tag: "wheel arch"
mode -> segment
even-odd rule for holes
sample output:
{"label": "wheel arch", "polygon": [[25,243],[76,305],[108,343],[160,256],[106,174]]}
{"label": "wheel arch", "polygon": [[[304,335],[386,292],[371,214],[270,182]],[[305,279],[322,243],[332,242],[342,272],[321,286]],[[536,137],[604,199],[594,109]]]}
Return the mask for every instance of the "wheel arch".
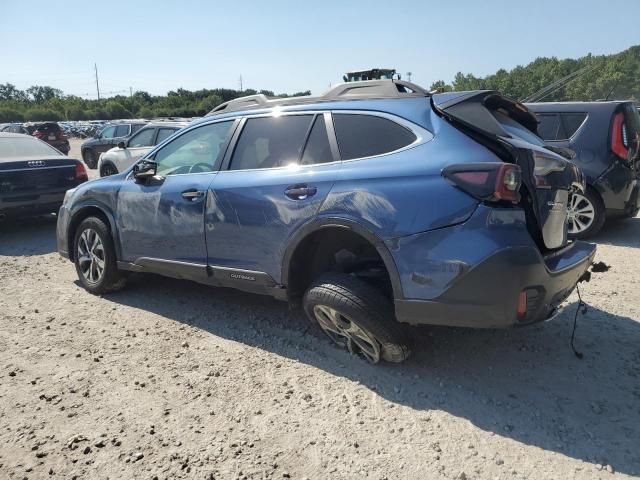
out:
{"label": "wheel arch", "polygon": [[292,277],[295,255],[301,251],[309,240],[316,235],[327,233],[331,230],[343,230],[352,233],[371,245],[376,251],[382,260],[390,281],[394,300],[403,298],[400,277],[394,260],[385,243],[373,232],[361,224],[353,220],[341,218],[325,217],[312,220],[298,229],[290,239],[283,256],[282,265],[281,283],[287,288],[288,293],[294,291],[289,284]]}
{"label": "wheel arch", "polygon": [[67,240],[69,247],[69,259],[74,262],[74,242],[76,231],[82,221],[91,216],[95,216],[104,220],[111,234],[116,252],[117,258],[120,258],[120,250],[116,235],[116,227],[115,220],[111,212],[105,206],[95,203],[81,205],[75,209],[71,216],[67,230]]}

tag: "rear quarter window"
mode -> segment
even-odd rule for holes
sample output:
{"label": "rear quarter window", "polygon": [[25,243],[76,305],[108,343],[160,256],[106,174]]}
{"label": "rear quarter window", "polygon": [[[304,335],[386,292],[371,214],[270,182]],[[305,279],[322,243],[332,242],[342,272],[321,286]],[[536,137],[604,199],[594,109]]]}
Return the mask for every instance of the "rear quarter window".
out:
{"label": "rear quarter window", "polygon": [[587,117],[587,113],[562,113],[561,116],[562,122],[564,127],[565,135],[564,139],[569,139],[575,134],[585,121]]}
{"label": "rear quarter window", "polygon": [[415,134],[403,126],[393,121],[383,117],[366,114],[353,114],[333,113],[333,119],[339,150],[343,160],[362,158],[380,155],[396,151],[413,143],[417,138]]}

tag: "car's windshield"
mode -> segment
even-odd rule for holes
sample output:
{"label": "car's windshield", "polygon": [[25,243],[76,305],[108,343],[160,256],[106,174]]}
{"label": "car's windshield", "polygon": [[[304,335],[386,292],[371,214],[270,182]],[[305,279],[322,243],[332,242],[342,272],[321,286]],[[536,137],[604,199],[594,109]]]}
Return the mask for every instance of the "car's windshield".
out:
{"label": "car's windshield", "polygon": [[0,159],[23,157],[36,157],[57,155],[58,156],[62,155],[59,151],[49,146],[49,145],[34,138],[26,136],[21,136],[19,137],[0,137]]}
{"label": "car's windshield", "polygon": [[492,113],[496,119],[509,134],[517,137],[525,141],[538,146],[544,146],[546,145],[543,140],[525,127],[507,115],[499,111],[493,111]]}

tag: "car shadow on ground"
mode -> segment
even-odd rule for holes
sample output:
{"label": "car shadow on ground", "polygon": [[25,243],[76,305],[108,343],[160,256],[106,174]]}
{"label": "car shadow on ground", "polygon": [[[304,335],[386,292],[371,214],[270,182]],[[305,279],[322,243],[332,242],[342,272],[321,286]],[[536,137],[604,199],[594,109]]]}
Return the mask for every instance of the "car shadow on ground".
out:
{"label": "car shadow on ground", "polygon": [[611,220],[606,223],[602,231],[592,239],[589,240],[600,244],[605,244],[617,246],[633,247],[640,248],[640,216],[631,218],[616,220]]}
{"label": "car shadow on ground", "polygon": [[56,240],[56,227],[57,217],[52,214],[33,217],[15,219],[11,219],[0,221],[0,256],[28,256],[41,255],[57,251]]}
{"label": "car shadow on ground", "polygon": [[110,301],[150,311],[174,321],[188,324],[214,335],[261,349],[317,367],[331,374],[349,379],[371,389],[373,399],[378,395],[392,402],[422,411],[440,410],[467,420],[485,431],[584,461],[611,465],[616,471],[640,475],[640,373],[640,322],[592,308],[579,318],[575,344],[585,353],[582,360],[575,357],[569,345],[576,303],[570,304],[562,315],[552,322],[520,329],[497,331],[445,328],[412,328],[415,343],[413,356],[405,364],[373,366],[332,346],[322,333],[299,313],[289,311],[286,305],[270,298],[149,275],[133,277],[129,289],[104,297]]}

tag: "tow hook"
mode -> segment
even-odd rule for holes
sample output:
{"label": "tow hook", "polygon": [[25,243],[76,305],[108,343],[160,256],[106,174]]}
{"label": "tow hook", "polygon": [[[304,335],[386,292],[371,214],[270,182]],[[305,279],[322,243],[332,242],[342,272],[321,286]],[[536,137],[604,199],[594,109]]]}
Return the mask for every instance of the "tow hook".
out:
{"label": "tow hook", "polygon": [[582,359],[584,354],[576,349],[574,343],[578,313],[586,314],[588,308],[586,303],[582,300],[578,284],[582,282],[589,282],[591,279],[592,273],[603,273],[608,271],[611,267],[603,262],[602,261],[591,264],[591,270],[587,269],[578,280],[576,287],[576,291],[578,295],[579,301],[575,311],[573,326],[571,337],[571,347],[576,357]]}

